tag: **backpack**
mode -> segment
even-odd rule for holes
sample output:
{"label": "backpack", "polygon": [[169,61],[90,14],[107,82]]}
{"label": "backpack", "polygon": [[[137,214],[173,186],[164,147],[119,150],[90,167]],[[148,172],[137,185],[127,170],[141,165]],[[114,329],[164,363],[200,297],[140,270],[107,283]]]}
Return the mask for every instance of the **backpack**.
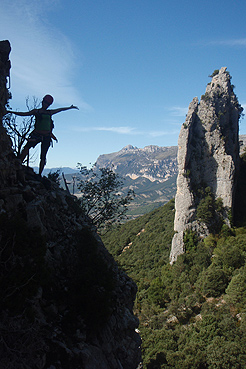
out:
{"label": "backpack", "polygon": [[40,131],[47,131],[51,132],[53,130],[54,126],[54,124],[50,114],[41,113],[37,113],[39,114],[35,115],[35,130]]}

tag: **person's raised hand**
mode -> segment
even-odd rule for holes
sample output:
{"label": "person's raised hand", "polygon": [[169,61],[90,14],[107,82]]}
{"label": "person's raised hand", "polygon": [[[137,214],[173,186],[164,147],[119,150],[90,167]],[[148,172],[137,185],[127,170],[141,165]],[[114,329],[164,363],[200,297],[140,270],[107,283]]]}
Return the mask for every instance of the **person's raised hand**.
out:
{"label": "person's raised hand", "polygon": [[70,107],[71,109],[75,109],[79,110],[80,109],[76,106],[72,105]]}

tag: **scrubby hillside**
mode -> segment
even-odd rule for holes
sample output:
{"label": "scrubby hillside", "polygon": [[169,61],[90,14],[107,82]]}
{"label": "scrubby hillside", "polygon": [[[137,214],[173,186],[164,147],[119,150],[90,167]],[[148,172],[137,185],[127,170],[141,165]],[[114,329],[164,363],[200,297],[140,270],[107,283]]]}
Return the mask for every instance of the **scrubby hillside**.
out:
{"label": "scrubby hillside", "polygon": [[219,234],[210,236],[203,241],[198,242],[193,233],[187,234],[185,241],[185,254],[179,256],[176,262],[171,266],[169,262],[169,255],[173,233],[174,202],[170,200],[168,204],[138,219],[125,224],[104,236],[104,243],[112,253],[121,267],[136,281],[139,288],[135,305],[135,310],[140,320],[140,332],[143,342],[143,350],[144,368],[152,369],[171,368],[179,369],[208,368],[246,368],[246,363],[246,230],[245,226],[229,229],[225,224]]}

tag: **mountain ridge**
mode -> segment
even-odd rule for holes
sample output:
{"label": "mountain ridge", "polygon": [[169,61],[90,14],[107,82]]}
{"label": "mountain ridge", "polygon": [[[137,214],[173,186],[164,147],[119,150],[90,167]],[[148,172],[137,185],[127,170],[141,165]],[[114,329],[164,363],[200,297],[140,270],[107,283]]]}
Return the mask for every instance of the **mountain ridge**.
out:
{"label": "mountain ridge", "polygon": [[140,177],[149,179],[154,182],[156,180],[164,182],[173,175],[177,173],[176,168],[177,146],[161,147],[154,145],[145,146],[144,148],[137,148],[136,146],[128,145],[119,150],[121,151],[108,154],[104,154],[99,156],[96,162],[96,166],[103,167],[108,166],[118,173],[123,176],[128,176],[132,179],[136,179]]}

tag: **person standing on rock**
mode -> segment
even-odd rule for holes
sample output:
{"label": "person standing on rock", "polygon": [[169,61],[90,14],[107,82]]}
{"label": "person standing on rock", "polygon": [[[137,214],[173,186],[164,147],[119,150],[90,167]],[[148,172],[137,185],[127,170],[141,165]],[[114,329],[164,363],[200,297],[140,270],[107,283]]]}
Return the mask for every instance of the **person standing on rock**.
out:
{"label": "person standing on rock", "polygon": [[52,116],[57,113],[71,109],[78,109],[78,107],[73,105],[66,107],[59,108],[55,109],[47,109],[52,104],[54,100],[51,95],[45,95],[42,101],[42,107],[39,109],[33,109],[29,111],[25,112],[21,112],[7,111],[7,113],[12,113],[19,116],[35,116],[35,127],[29,136],[28,141],[20,155],[22,163],[26,157],[29,153],[29,150],[32,146],[33,148],[39,143],[41,143],[41,150],[39,170],[39,175],[41,175],[43,170],[46,163],[46,156],[51,143],[53,138],[58,142],[57,138],[53,135],[52,131],[54,127]]}

